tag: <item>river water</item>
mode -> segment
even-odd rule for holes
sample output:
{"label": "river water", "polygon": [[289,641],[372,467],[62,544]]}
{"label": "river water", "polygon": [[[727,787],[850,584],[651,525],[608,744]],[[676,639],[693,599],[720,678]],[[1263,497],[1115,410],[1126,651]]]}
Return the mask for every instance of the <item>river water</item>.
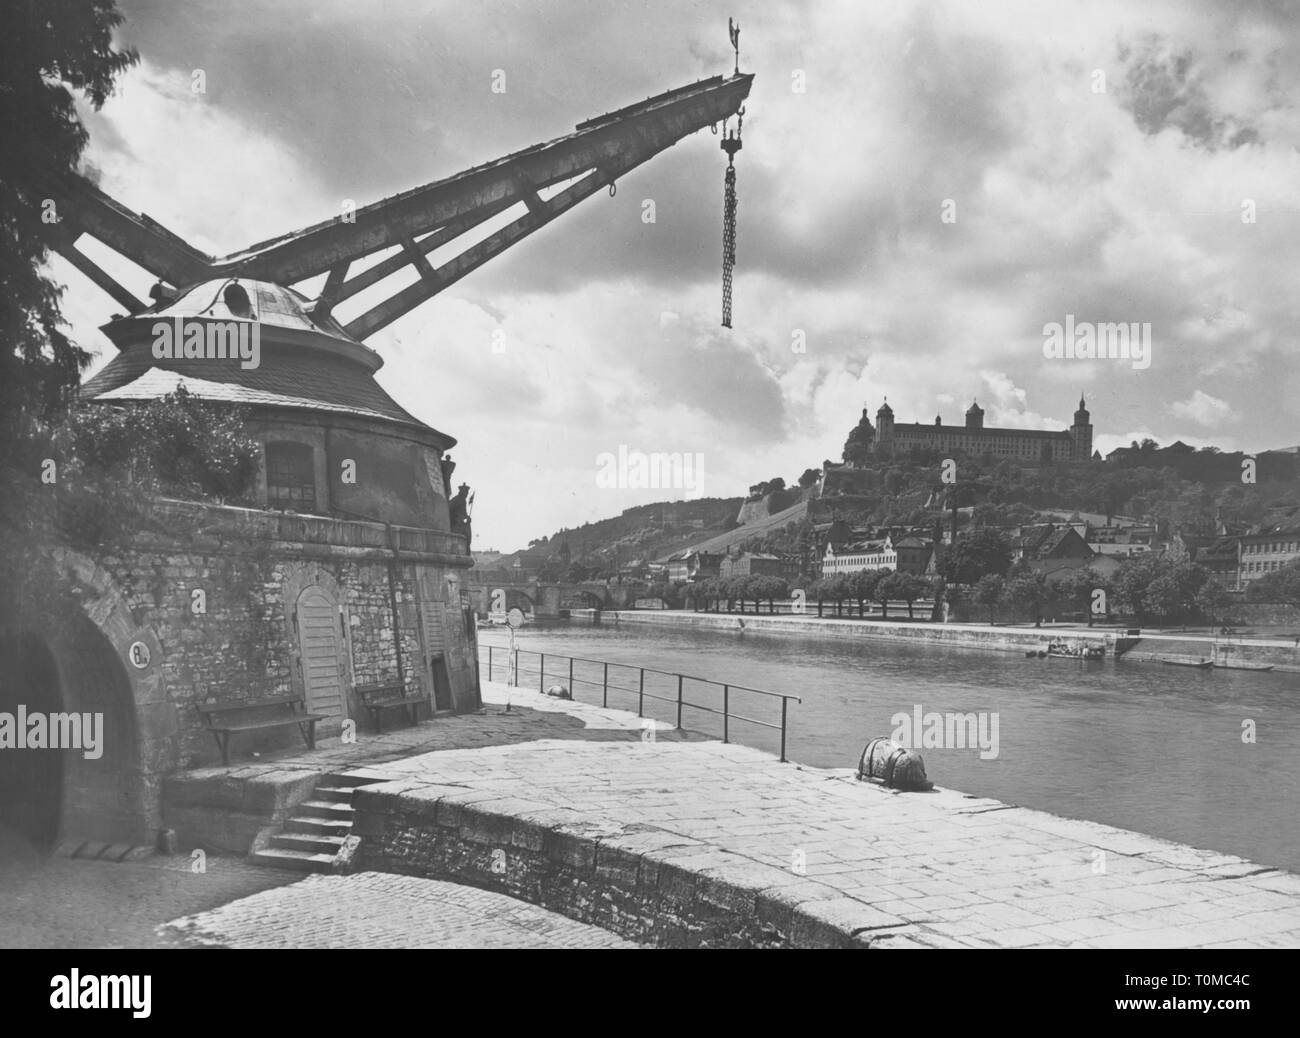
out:
{"label": "river water", "polygon": [[[653,668],[801,696],[789,709],[788,759],[820,767],[855,767],[866,741],[893,733],[898,713],[984,713],[989,736],[996,715],[997,755],[976,748],[925,748],[916,737],[930,779],[940,786],[1069,817],[1106,823],[1300,872],[1300,674],[1196,670],[1112,659],[1089,663],[881,639],[701,630],[625,624],[615,626],[528,627],[516,634],[517,648]],[[480,627],[481,661],[486,676],[489,646],[494,646],[495,679],[506,680],[508,630]],[[610,690],[609,706],[636,710],[638,674],[615,667],[608,681],[632,692]],[[779,702],[732,692],[731,709],[767,721],[779,721]],[[603,667],[576,663],[576,699],[600,703]],[[776,752],[776,733],[732,720],[731,740]],[[682,727],[713,735],[721,733],[717,717],[687,708]],[[719,707],[722,690],[687,682],[684,700]],[[676,679],[649,674],[646,691],[676,697]],[[536,686],[538,660],[521,653],[519,684]],[[546,682],[567,683],[568,662],[552,658],[546,664]],[[675,705],[646,701],[646,715],[672,721]],[[1245,721],[1254,722],[1255,743],[1242,742]]]}

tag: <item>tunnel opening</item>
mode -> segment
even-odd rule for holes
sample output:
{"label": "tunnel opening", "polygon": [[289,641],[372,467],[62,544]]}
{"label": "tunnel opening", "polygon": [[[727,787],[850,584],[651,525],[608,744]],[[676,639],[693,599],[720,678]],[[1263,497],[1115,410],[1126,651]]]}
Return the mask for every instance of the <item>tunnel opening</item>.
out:
{"label": "tunnel opening", "polygon": [[27,715],[56,713],[63,710],[57,664],[44,638],[31,632],[0,636],[0,724],[8,725],[8,734],[0,751],[0,824],[6,844],[16,842],[42,852],[49,850],[58,838],[63,792],[61,752],[48,749],[36,749],[23,747],[26,733],[17,731]]}
{"label": "tunnel opening", "polygon": [[42,727],[44,747],[0,748],[0,834],[9,843],[45,854],[62,841],[136,845],[151,842],[150,828],[144,807],[144,783],[139,761],[135,712],[131,684],[112,644],[92,621],[80,616],[61,629],[43,633],[23,632],[0,636],[0,724],[11,718],[12,733],[21,718],[26,721],[21,743],[33,742],[32,732]]}

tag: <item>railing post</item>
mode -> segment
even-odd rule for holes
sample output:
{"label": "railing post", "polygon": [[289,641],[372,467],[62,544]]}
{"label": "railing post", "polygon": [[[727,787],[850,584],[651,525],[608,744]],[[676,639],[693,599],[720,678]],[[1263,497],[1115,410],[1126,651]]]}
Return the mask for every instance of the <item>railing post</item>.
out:
{"label": "railing post", "polygon": [[490,683],[492,679],[493,647],[489,644],[489,672],[488,679]]}
{"label": "railing post", "polygon": [[723,740],[725,745],[729,740],[729,685],[724,685],[724,695],[723,699],[724,709],[723,713],[724,717],[724,736]]}
{"label": "railing post", "polygon": [[781,764],[786,762],[786,740],[788,697],[782,696],[781,746],[780,759]]}
{"label": "railing post", "polygon": [[574,659],[569,656],[569,664],[568,687],[569,693],[572,698],[574,692],[574,682],[573,678],[574,670]]}
{"label": "railing post", "polygon": [[607,707],[608,675],[608,670],[609,666],[608,662],[604,662],[603,680],[602,687],[602,706]]}
{"label": "railing post", "polygon": [[681,727],[682,708],[683,676],[679,674],[678,677],[676,721],[676,727],[679,731]]}
{"label": "railing post", "polygon": [[545,689],[544,684],[544,670],[545,652],[540,653],[539,674],[539,692],[544,693]]}
{"label": "railing post", "polygon": [[644,684],[644,668],[640,668],[639,686],[638,695],[638,716],[643,716]]}

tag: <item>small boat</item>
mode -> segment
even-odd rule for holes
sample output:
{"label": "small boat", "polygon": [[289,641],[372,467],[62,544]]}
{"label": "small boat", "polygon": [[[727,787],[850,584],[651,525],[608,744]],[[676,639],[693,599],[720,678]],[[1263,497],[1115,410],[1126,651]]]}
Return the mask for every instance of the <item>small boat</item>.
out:
{"label": "small boat", "polygon": [[1099,646],[1083,646],[1073,647],[1062,644],[1050,644],[1045,654],[1047,657],[1091,660],[1104,658],[1104,648]]}
{"label": "small boat", "polygon": [[1180,666],[1201,669],[1208,669],[1214,666],[1213,661],[1203,659],[1199,661],[1183,660],[1179,660],[1167,658],[1161,658],[1161,662],[1166,665]]}
{"label": "small boat", "polygon": [[1267,672],[1274,670],[1274,665],[1251,663],[1239,663],[1216,661],[1213,666],[1220,669],[1226,669]]}

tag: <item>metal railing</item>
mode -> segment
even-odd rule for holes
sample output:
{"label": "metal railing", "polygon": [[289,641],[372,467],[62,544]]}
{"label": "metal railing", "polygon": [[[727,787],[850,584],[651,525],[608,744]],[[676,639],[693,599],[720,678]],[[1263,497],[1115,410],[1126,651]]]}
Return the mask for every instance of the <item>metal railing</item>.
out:
{"label": "metal railing", "polygon": [[[522,676],[532,685],[534,677],[539,692],[546,692],[547,664],[552,666],[551,677],[555,681],[567,673],[568,686],[571,696],[579,685],[601,690],[601,705],[608,708],[610,691],[637,696],[637,715],[644,717],[645,700],[667,703],[676,707],[676,729],[681,730],[683,710],[689,709],[721,717],[723,743],[730,743],[732,719],[780,733],[780,762],[787,763],[788,702],[802,703],[801,697],[652,668],[550,653],[501,647],[504,660],[501,666],[508,683],[519,687]],[[768,721],[735,712],[731,704],[732,692],[780,700],[780,723]],[[721,689],[721,708],[687,700],[684,695],[689,684]],[[647,689],[646,675],[668,679],[668,695],[659,694],[653,687]],[[496,672],[495,646],[487,645],[487,680],[492,681]],[[624,672],[635,672],[636,687],[611,682],[611,669],[616,679]],[[575,663],[600,668],[599,677],[582,675],[576,672]],[[521,657],[537,657],[537,670],[519,668]],[[485,665],[480,651],[479,668]]]}

